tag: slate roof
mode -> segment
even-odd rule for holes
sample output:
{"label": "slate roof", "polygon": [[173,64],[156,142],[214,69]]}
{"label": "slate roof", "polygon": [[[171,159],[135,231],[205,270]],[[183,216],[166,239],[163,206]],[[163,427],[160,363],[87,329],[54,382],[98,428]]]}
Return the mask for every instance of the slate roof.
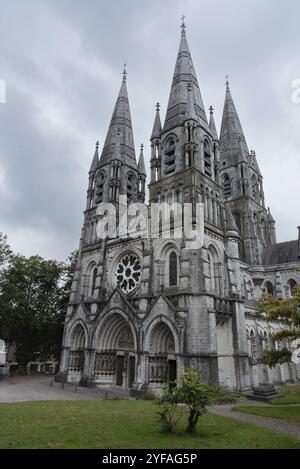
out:
{"label": "slate roof", "polygon": [[300,262],[300,257],[299,242],[297,239],[292,241],[278,243],[274,245],[266,246],[263,252],[262,259],[262,265],[267,266],[296,262]]}

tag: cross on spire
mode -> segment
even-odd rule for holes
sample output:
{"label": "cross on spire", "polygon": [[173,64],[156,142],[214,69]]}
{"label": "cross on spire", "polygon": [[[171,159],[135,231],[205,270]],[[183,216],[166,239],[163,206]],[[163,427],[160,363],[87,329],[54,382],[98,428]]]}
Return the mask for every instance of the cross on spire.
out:
{"label": "cross on spire", "polygon": [[229,76],[227,75],[225,76],[226,82],[225,81],[226,86],[226,89],[229,90]]}
{"label": "cross on spire", "polygon": [[142,144],[144,143],[141,143],[140,148],[141,152],[143,152],[144,145]]}
{"label": "cross on spire", "polygon": [[126,66],[127,68],[127,63],[125,62],[123,66],[123,81],[126,81],[127,71]]}
{"label": "cross on spire", "polygon": [[185,23],[185,15],[182,15],[181,19],[182,21],[181,25],[182,35],[186,34],[185,33],[186,26]]}
{"label": "cross on spire", "polygon": [[213,114],[213,111],[214,109],[212,105],[209,107],[210,114]]}
{"label": "cross on spire", "polygon": [[156,107],[156,111],[159,112],[160,108],[160,104],[161,103],[157,102]]}

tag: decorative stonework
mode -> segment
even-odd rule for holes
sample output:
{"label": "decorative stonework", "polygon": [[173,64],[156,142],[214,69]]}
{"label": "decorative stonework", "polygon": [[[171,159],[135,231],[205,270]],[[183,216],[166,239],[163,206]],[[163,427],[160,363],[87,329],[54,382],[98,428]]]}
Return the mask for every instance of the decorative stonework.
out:
{"label": "decorative stonework", "polygon": [[142,271],[141,262],[139,258],[136,254],[132,253],[126,253],[118,262],[115,271],[115,279],[116,283],[122,290],[126,294],[130,294],[136,289],[139,284],[141,279],[141,275]]}

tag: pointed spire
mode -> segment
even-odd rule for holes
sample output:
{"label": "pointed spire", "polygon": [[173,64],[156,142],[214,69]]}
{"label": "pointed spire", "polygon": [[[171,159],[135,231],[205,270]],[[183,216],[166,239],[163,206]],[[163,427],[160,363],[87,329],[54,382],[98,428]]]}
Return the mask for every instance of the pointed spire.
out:
{"label": "pointed spire", "polygon": [[140,154],[138,164],[138,171],[140,175],[146,175],[145,165],[143,151],[144,146],[145,145],[141,144],[140,149]]}
{"label": "pointed spire", "polygon": [[160,117],[160,111],[159,113],[160,108],[160,104],[158,102],[156,105],[156,112],[154,124],[150,140],[154,139],[155,138],[160,138],[162,130],[161,122]]}
{"label": "pointed spire", "polygon": [[98,151],[99,147],[99,141],[97,141],[95,145],[95,151],[89,173],[94,172],[97,170],[99,163],[99,155]]}
{"label": "pointed spire", "polygon": [[214,110],[212,106],[210,106],[209,109],[210,112],[209,127],[213,136],[214,141],[215,140],[218,140],[218,136],[214,119],[213,110]]}
{"label": "pointed spire", "polygon": [[232,98],[229,85],[228,76],[226,76],[226,91],[221,128],[220,137],[220,152],[228,150],[232,152],[240,151],[242,146],[242,155],[249,154],[249,152],[244,134],[235,106],[234,102]]}
{"label": "pointed spire", "polygon": [[174,71],[173,78],[164,126],[163,130],[167,131],[177,126],[182,125],[186,114],[188,95],[186,84],[188,82],[192,83],[192,96],[195,107],[196,114],[204,124],[207,124],[207,120],[201,95],[194,67],[189,48],[186,36],[186,27],[183,18],[181,26],[181,39]]}
{"label": "pointed spire", "polygon": [[126,161],[131,166],[136,167],[136,161],[133,135],[129,102],[127,88],[127,77],[126,64],[124,64],[122,82],[115,106],[110,123],[100,160],[100,164],[101,166],[108,163],[111,157],[114,153],[115,144],[120,142],[121,152],[122,159]]}

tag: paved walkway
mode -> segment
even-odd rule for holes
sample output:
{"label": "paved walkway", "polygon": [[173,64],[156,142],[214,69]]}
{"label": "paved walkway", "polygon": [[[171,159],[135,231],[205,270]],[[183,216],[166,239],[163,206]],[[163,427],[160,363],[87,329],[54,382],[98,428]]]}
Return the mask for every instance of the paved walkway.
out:
{"label": "paved walkway", "polygon": [[0,403],[7,403],[44,400],[95,400],[118,397],[127,397],[129,396],[120,390],[110,390],[107,395],[104,389],[91,388],[86,388],[78,387],[76,391],[75,385],[65,384],[64,386],[60,383],[53,382],[53,376],[27,376],[9,377],[0,381]]}
{"label": "paved walkway", "polygon": [[[300,425],[296,423],[288,422],[281,420],[277,419],[238,412],[231,410],[234,406],[231,404],[227,405],[222,405],[210,406],[209,411],[216,415],[222,416],[235,419],[243,422],[253,424],[259,427],[267,428],[271,430],[295,437],[300,439]],[[275,408],[271,404],[263,403],[256,401],[244,401],[237,406],[248,405],[246,406],[258,405],[269,406]],[[276,405],[276,408],[286,406],[280,406]]]}

